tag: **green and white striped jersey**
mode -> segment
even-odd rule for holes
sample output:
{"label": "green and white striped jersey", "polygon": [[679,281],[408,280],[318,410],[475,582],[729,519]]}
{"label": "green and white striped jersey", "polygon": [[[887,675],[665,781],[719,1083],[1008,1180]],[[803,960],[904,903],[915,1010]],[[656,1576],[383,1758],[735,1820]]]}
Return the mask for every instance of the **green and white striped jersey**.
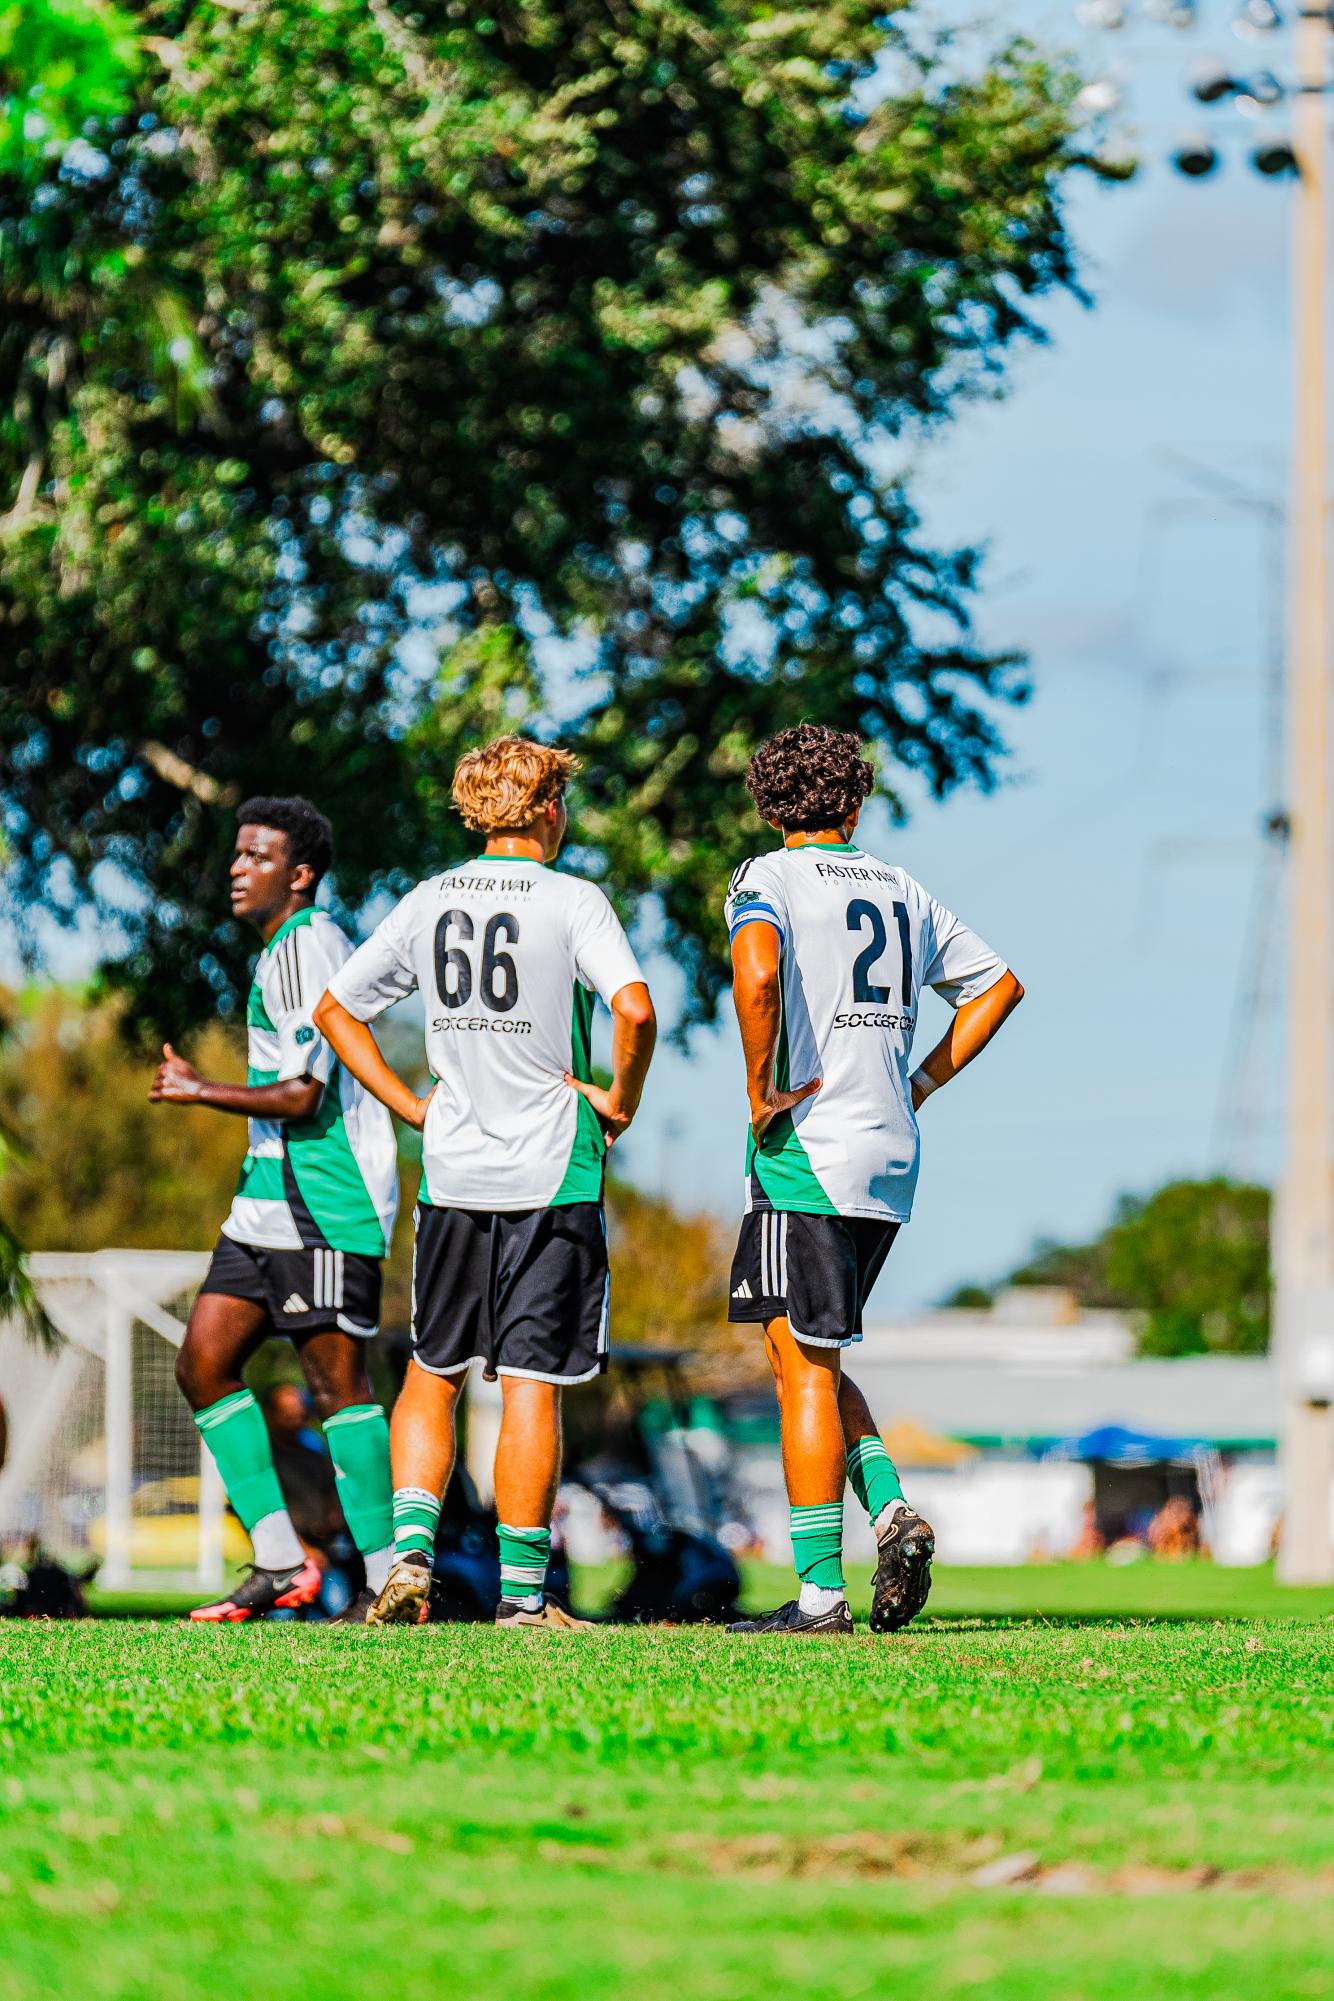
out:
{"label": "green and white striped jersey", "polygon": [[609,1004],[620,988],[644,979],[629,941],[605,894],[592,883],[522,858],[483,855],[420,884],[405,897],[330,983],[333,996],[358,1020],[371,1021],[393,1002],[419,987],[424,999],[426,1055],[436,1085],[424,1127],[421,1201],[431,1206],[486,1211],[519,1211],[601,1199],[606,1148],[600,1124],[586,1099],[564,1082],[565,1073],[591,1079],[590,1035],[594,993]]}
{"label": "green and white striped jersey", "polygon": [[311,1119],[280,1121],[249,1119],[249,1147],[223,1233],[239,1242],[265,1248],[291,1249],[320,1246],[377,1257],[386,1255],[396,1213],[398,1195],[396,1142],[390,1115],[338,1062],[310,1016],[336,971],[352,956],[353,946],[339,926],[321,910],[305,909],[294,914],[273,936],[257,961],[247,1009],[249,1086],[302,1078],[317,1078],[326,1086],[319,1109]]}
{"label": "green and white striped jersey", "polygon": [[773,1122],[759,1148],[749,1139],[746,1160],[746,1208],[908,1221],[919,1166],[919,1136],[909,1088],[909,1063],[921,989],[930,986],[956,1007],[985,993],[1007,971],[1003,960],[911,877],[848,843],[808,843],[743,862],[732,878],[725,906],[730,936],[753,921],[772,924],[781,939],[782,1020],[775,1074],[781,1090],[821,1077],[822,1090]]}

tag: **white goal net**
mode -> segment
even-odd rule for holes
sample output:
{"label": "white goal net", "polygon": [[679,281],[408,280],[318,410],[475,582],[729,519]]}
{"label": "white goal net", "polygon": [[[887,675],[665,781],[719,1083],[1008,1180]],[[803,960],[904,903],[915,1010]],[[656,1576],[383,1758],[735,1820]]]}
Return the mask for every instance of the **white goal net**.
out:
{"label": "white goal net", "polygon": [[0,1392],[8,1422],[9,1455],[0,1475],[0,1550],[11,1552],[34,1542],[76,1568],[99,1566],[98,1582],[108,1590],[220,1588],[224,1577],[224,1543],[238,1533],[226,1512],[221,1484],[174,1381],[174,1365],[191,1299],[208,1265],[208,1253],[110,1250],[87,1254],[34,1254],[29,1271],[62,1344],[53,1351],[41,1350],[15,1322],[0,1323]]}

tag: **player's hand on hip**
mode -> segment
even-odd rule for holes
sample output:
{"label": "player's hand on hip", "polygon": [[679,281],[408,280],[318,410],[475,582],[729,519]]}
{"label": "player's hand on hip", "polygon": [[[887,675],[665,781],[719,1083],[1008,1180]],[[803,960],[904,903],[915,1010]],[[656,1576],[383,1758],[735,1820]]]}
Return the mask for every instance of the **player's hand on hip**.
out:
{"label": "player's hand on hip", "polygon": [[199,1098],[202,1080],[189,1062],[177,1054],[170,1043],[163,1043],[163,1060],[158,1066],[149,1095],[150,1102],[191,1102]]}
{"label": "player's hand on hip", "polygon": [[415,1100],[415,1109],[404,1114],[405,1122],[417,1130],[422,1130],[426,1122],[431,1102],[439,1085],[433,1084],[429,1092]]}
{"label": "player's hand on hip", "polygon": [[586,1098],[597,1114],[608,1148],[627,1130],[638,1107],[627,1107],[612,1091],[579,1079],[567,1072],[563,1075],[565,1083]]}
{"label": "player's hand on hip", "polygon": [[816,1078],[797,1088],[783,1091],[772,1090],[762,1099],[751,1101],[751,1128],[757,1145],[761,1143],[775,1120],[818,1092],[822,1086],[822,1079]]}

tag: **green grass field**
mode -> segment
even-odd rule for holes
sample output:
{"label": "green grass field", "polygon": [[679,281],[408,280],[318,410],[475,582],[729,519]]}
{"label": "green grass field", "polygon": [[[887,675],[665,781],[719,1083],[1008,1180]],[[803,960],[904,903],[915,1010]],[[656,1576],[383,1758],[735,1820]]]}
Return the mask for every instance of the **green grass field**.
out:
{"label": "green grass field", "polygon": [[830,1643],[737,1642],[717,1632],[612,1630],[564,1641],[454,1627],[362,1633],[296,1625],[200,1631],[134,1620],[40,1627],[0,1623],[0,1996],[15,1997],[333,1996],[422,1992],[610,2001],[610,1997],[858,1996],[1206,1997],[1334,1995],[1334,1598],[1280,1591],[1266,1575],[1157,1567],[1121,1572],[1056,1566],[1042,1571],[941,1573],[930,1616],[899,1639]]}

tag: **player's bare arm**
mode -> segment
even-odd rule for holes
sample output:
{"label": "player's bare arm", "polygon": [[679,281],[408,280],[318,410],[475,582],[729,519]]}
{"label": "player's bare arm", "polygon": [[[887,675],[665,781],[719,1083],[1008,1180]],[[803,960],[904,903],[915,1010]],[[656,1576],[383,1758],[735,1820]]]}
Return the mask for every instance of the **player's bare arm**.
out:
{"label": "player's bare arm", "polygon": [[780,1091],[774,1078],[781,1023],[781,939],[778,931],[768,923],[754,922],[738,931],[732,943],[733,995],[744,1055],[752,1132],[758,1144],[774,1120],[820,1090],[822,1080],[816,1077],[794,1088]]}
{"label": "player's bare arm", "polygon": [[613,1023],[612,1084],[604,1088],[566,1073],[565,1082],[588,1099],[602,1123],[609,1147],[627,1130],[638,1109],[656,1041],[656,1016],[647,985],[636,981],[619,989],[610,1003]]}
{"label": "player's bare arm", "polygon": [[931,1092],[946,1085],[985,1049],[1023,998],[1024,989],[1014,974],[1007,970],[987,991],[959,1007],[942,1037],[911,1078],[912,1102],[915,1111]]}
{"label": "player's bare arm", "polygon": [[423,1127],[433,1090],[420,1098],[385,1060],[369,1025],[357,1019],[327,990],[313,1011],[313,1024],[329,1043],[341,1063],[374,1097],[405,1123],[419,1130]]}
{"label": "player's bare arm", "polygon": [[148,1097],[151,1103],[196,1104],[245,1117],[282,1121],[311,1119],[320,1110],[324,1086],[318,1079],[289,1079],[258,1087],[225,1083],[204,1078],[166,1042]]}

